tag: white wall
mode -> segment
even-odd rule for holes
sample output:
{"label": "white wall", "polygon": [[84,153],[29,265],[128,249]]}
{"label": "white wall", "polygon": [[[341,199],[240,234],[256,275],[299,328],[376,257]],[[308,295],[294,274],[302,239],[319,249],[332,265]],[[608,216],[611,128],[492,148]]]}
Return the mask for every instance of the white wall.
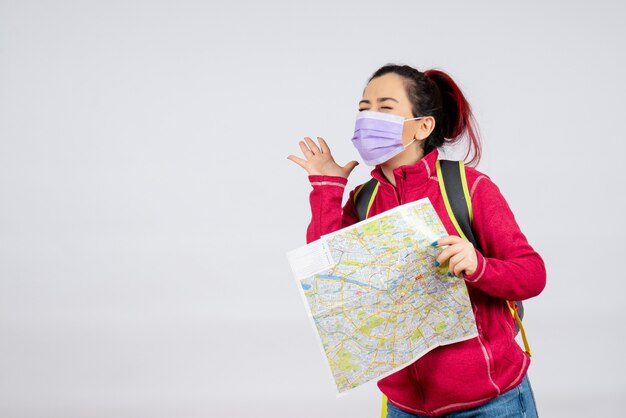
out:
{"label": "white wall", "polygon": [[[386,62],[408,63],[422,70],[437,66],[449,72],[460,84],[474,108],[484,140],[485,157],[479,168],[498,184],[532,245],[543,255],[549,271],[547,289],[537,298],[526,302],[526,325],[535,353],[530,375],[542,417],[616,416],[626,393],[624,353],[624,177],[625,51],[624,5],[617,1],[490,2],[358,1],[262,2],[136,1],[0,1],[0,417],[310,417],[377,416],[380,398],[375,384],[337,400],[284,253],[303,244],[309,219],[308,184],[304,171],[286,159],[303,136],[325,136],[341,163],[358,157],[350,142],[358,100],[369,75]],[[370,171],[363,164],[352,174],[350,188],[367,178]]]}

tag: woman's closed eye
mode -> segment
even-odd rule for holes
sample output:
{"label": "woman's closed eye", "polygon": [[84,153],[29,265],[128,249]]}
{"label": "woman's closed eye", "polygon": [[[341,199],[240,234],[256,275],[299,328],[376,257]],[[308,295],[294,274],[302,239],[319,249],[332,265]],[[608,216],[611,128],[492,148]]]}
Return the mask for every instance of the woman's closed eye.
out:
{"label": "woman's closed eye", "polygon": [[[384,106],[380,108],[383,109],[387,109],[391,110],[393,109],[392,107]],[[370,109],[364,108],[363,109],[359,109],[359,111],[363,111],[368,110]]]}

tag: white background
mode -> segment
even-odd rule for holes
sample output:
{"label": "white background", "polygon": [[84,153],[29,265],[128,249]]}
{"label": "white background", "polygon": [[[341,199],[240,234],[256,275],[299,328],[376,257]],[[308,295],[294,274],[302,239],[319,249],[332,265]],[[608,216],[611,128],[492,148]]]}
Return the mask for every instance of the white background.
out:
{"label": "white background", "polygon": [[[287,160],[303,136],[324,136],[341,164],[359,156],[350,143],[358,101],[369,75],[388,62],[446,70],[459,82],[473,108],[484,139],[484,159],[478,167],[500,187],[528,239],[546,261],[549,282],[542,295],[526,302],[526,325],[535,354],[529,374],[542,417],[618,416],[626,393],[624,349],[624,181],[626,66],[622,1],[487,2],[417,1],[202,2],[200,1],[0,1],[0,417],[378,417],[380,395],[374,383],[338,400],[284,253],[305,243],[310,188],[304,170]],[[370,169],[361,164],[350,178],[350,189],[368,178]]]}

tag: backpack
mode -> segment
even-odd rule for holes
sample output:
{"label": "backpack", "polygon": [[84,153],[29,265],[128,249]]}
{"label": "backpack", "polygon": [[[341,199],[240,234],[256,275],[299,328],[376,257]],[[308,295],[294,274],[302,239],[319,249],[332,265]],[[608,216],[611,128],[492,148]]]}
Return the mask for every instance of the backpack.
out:
{"label": "backpack", "polygon": [[[437,176],[447,212],[458,233],[472,243],[477,250],[482,251],[473,233],[471,226],[473,216],[471,199],[465,175],[464,161],[438,160],[436,164]],[[354,195],[354,202],[360,221],[366,219],[378,190],[379,181],[373,178],[357,189]],[[516,326],[516,333],[521,332],[525,350],[528,355],[532,355],[522,322],[524,311],[522,301],[506,301],[511,315],[515,318]],[[386,416],[387,398],[383,393],[381,418]]]}

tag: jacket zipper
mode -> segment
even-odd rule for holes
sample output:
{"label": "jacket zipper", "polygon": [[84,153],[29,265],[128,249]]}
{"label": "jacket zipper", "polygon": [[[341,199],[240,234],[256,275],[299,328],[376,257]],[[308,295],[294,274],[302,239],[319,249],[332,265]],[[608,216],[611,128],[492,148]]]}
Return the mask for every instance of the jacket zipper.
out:
{"label": "jacket zipper", "polygon": [[402,187],[404,187],[402,184],[402,180],[400,177],[396,183],[396,186],[391,185],[394,187],[394,194],[396,198],[398,205],[402,205],[402,201],[400,191],[400,187],[398,186],[402,185]]}

